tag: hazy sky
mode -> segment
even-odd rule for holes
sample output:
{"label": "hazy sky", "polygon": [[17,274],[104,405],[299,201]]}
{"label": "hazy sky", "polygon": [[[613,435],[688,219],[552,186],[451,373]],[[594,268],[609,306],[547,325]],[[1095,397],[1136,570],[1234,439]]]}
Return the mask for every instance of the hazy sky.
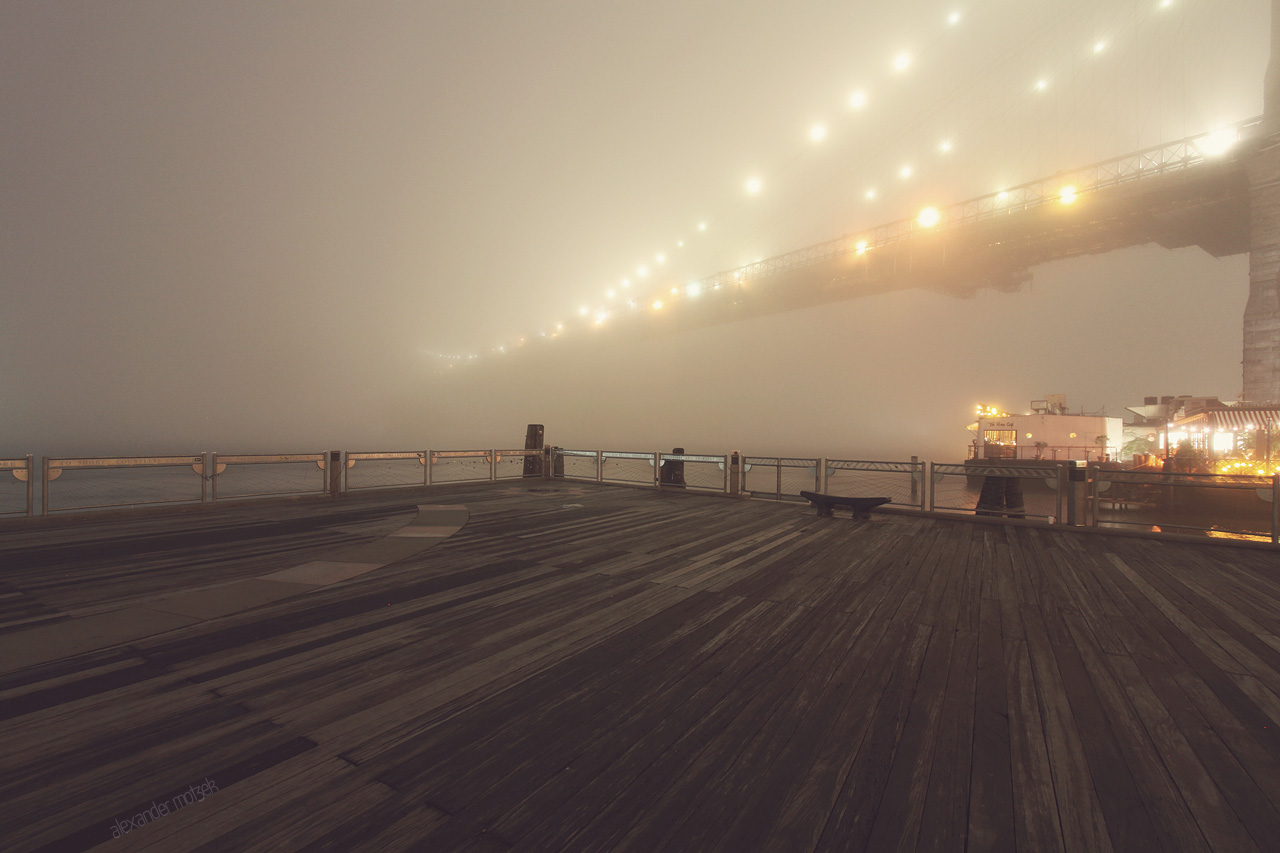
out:
{"label": "hazy sky", "polygon": [[[807,453],[870,458],[959,457],[973,404],[981,399],[1018,410],[1047,393],[1066,393],[1070,405],[1118,413],[1147,394],[1237,394],[1248,260],[1146,247],[1043,267],[1023,292],[962,299],[926,292],[898,293],[651,340],[608,342],[606,329],[587,340],[576,309],[607,305],[607,290],[685,281],[912,214],[924,203],[948,203],[1260,114],[1269,2],[1264,0],[1039,0],[847,2],[278,2],[7,2],[0,5],[0,305],[0,455],[408,449],[519,444],[527,421],[545,422],[549,441],[573,447]],[[571,329],[560,350],[518,351],[441,374],[444,355],[482,354],[562,323]],[[752,175],[764,184],[756,197],[742,189]],[[847,104],[854,90],[867,95],[860,111]],[[904,51],[913,61],[900,73],[891,64]],[[808,139],[816,122],[828,131],[820,144]]]}

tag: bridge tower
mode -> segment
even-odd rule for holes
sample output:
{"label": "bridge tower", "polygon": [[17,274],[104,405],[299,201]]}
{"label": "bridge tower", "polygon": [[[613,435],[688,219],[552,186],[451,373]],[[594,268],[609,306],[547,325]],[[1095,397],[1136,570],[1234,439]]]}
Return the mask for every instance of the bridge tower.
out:
{"label": "bridge tower", "polygon": [[1271,0],[1271,51],[1264,84],[1264,115],[1259,147],[1248,163],[1250,218],[1250,292],[1244,316],[1243,343],[1243,400],[1254,402],[1280,402],[1280,0]]}

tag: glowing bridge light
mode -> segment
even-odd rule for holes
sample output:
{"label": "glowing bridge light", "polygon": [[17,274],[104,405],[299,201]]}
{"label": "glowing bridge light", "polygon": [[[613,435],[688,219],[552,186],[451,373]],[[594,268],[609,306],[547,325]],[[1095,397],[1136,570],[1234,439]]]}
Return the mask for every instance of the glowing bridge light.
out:
{"label": "glowing bridge light", "polygon": [[663,308],[663,304],[662,300],[655,300],[652,305],[654,310],[660,310]]}
{"label": "glowing bridge light", "polygon": [[646,277],[648,273],[648,267],[641,265],[643,266],[638,267],[636,273],[640,278]]}
{"label": "glowing bridge light", "polygon": [[941,220],[941,214],[936,207],[926,207],[920,213],[917,218],[918,224],[925,228],[931,228],[937,225]]}
{"label": "glowing bridge light", "polygon": [[581,306],[578,312],[580,316],[587,316],[591,310],[587,306]]}
{"label": "glowing bridge light", "polygon": [[746,192],[753,195],[758,194],[762,188],[762,183],[760,179],[755,177],[751,177],[746,181],[745,186]]}
{"label": "glowing bridge light", "polygon": [[940,143],[939,147],[940,153],[949,153],[952,149],[952,142],[949,140],[945,140]]}
{"label": "glowing bridge light", "polygon": [[612,289],[609,289],[606,294],[609,299],[613,299],[616,295],[616,291]]}
{"label": "glowing bridge light", "polygon": [[1009,197],[1008,191],[1001,191],[996,195],[997,200],[1003,202],[1007,201]]}
{"label": "glowing bridge light", "polygon": [[898,72],[902,72],[908,69],[912,63],[912,57],[909,53],[904,51],[896,55],[892,62],[893,69]]}
{"label": "glowing bridge light", "polygon": [[855,246],[856,253],[859,255],[865,254],[868,248],[868,242],[865,240],[858,240]]}
{"label": "glowing bridge light", "polygon": [[630,288],[631,284],[630,279],[623,279],[621,283],[621,287],[625,289]]}
{"label": "glowing bridge light", "polygon": [[877,194],[876,189],[872,188],[867,190],[864,194],[864,198],[868,200],[874,200]]}
{"label": "glowing bridge light", "polygon": [[664,253],[658,253],[655,257],[655,262],[659,264],[664,264],[666,261],[666,257]]}
{"label": "glowing bridge light", "polygon": [[812,126],[809,132],[810,139],[815,142],[821,142],[826,137],[827,131],[826,127],[820,123]]}
{"label": "glowing bridge light", "polygon": [[1093,50],[1093,54],[1100,54],[1104,52],[1107,48],[1107,44],[1105,40],[1100,40],[1094,43]]}
{"label": "glowing bridge light", "polygon": [[705,232],[707,229],[707,224],[704,222],[700,222],[698,225],[698,230],[701,232]]}
{"label": "glowing bridge light", "polygon": [[1221,156],[1231,149],[1239,140],[1239,132],[1233,128],[1226,128],[1212,132],[1207,136],[1195,142],[1196,147],[1207,157]]}
{"label": "glowing bridge light", "polygon": [[696,297],[700,295],[702,291],[702,287],[698,282],[687,284],[685,292],[688,297]]}
{"label": "glowing bridge light", "polygon": [[909,164],[904,164],[899,171],[899,176],[904,179],[910,178],[914,172],[913,167]]}
{"label": "glowing bridge light", "polygon": [[1059,192],[1059,200],[1064,204],[1072,204],[1078,199],[1079,195],[1076,187],[1072,185],[1068,185],[1063,187]]}
{"label": "glowing bridge light", "polygon": [[857,90],[850,94],[848,101],[850,108],[857,110],[861,109],[867,104],[867,96],[864,90]]}
{"label": "glowing bridge light", "polygon": [[685,241],[681,240],[676,243],[677,248],[683,248],[684,246],[684,242]]}
{"label": "glowing bridge light", "polygon": [[959,23],[962,17],[961,11],[952,11],[947,18],[947,25],[953,26]]}
{"label": "glowing bridge light", "polygon": [[1034,90],[1038,92],[1044,92],[1048,87],[1048,79],[1042,78],[1036,81],[1034,85]]}

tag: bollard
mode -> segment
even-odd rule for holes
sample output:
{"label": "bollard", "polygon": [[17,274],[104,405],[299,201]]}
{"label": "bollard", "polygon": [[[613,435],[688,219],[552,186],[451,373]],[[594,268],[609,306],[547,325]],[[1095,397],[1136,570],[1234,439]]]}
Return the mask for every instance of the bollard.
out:
{"label": "bollard", "polygon": [[341,455],[341,451],[334,450],[329,452],[329,456],[327,465],[328,483],[328,491],[331,497],[336,498],[341,495],[341,479],[343,469]]}
{"label": "bollard", "polygon": [[[668,459],[662,461],[659,477],[659,484],[663,486],[672,486],[680,488],[685,487],[684,470],[684,461]],[[677,447],[671,452],[676,455],[683,455],[685,451],[683,447]]]}
{"label": "bollard", "polygon": [[[542,451],[544,447],[544,424],[527,424],[526,436],[524,449]],[[543,477],[543,453],[535,455],[525,454],[523,461],[523,478]]]}

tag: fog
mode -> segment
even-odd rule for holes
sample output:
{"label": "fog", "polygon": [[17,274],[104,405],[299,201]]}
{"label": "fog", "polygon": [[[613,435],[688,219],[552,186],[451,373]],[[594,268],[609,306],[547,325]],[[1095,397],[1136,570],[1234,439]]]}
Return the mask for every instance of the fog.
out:
{"label": "fog", "polygon": [[[0,218],[0,456],[518,447],[527,422],[545,423],[548,442],[578,448],[808,454],[875,459],[962,457],[975,402],[1021,411],[1047,393],[1065,393],[1070,407],[1118,415],[1151,394],[1239,395],[1242,317],[1248,287],[1247,256],[1215,260],[1197,249],[1143,247],[1040,266],[1022,291],[961,297],[909,290],[671,334],[623,335],[583,323],[578,309],[604,307],[625,278],[638,295],[913,214],[924,203],[946,204],[1261,114],[1270,4],[1109,0],[854,3],[690,2],[173,3],[118,0],[109,4],[11,2],[0,6]],[[516,345],[564,324],[555,342]],[[912,64],[899,74],[890,62],[904,51]],[[853,90],[868,95],[864,109],[848,107]],[[742,190],[752,175],[764,184],[758,196]],[[828,131],[820,144],[808,138],[815,122]]]}

